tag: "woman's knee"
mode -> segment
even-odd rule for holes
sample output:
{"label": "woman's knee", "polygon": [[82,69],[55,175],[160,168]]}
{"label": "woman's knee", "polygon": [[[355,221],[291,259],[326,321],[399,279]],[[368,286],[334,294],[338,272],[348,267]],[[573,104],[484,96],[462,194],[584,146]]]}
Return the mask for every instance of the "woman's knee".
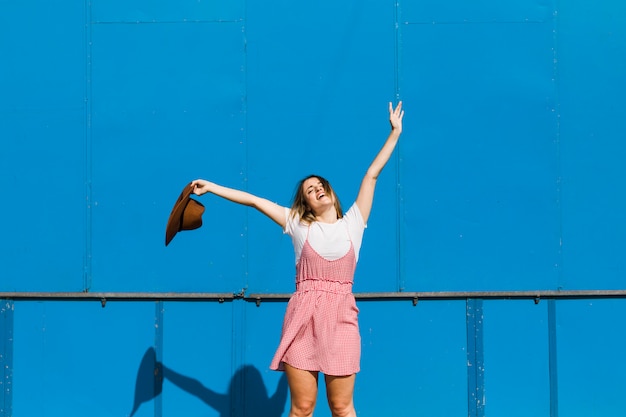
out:
{"label": "woman's knee", "polygon": [[315,406],[315,400],[308,399],[304,398],[292,398],[291,406],[291,410],[290,417],[305,417],[312,416]]}
{"label": "woman's knee", "polygon": [[330,409],[333,417],[350,417],[355,415],[354,405],[352,399],[339,399],[329,398],[328,400]]}

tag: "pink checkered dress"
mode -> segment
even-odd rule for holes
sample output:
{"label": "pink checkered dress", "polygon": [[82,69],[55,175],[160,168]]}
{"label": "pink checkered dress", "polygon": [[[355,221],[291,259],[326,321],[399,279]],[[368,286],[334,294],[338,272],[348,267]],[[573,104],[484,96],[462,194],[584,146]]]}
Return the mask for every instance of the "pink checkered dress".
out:
{"label": "pink checkered dress", "polygon": [[296,290],[288,304],[283,325],[281,340],[270,367],[274,370],[284,370],[284,363],[303,370],[320,371],[327,375],[342,376],[356,374],[360,369],[360,338],[357,317],[359,311],[352,293],[353,278],[356,266],[356,259],[353,244],[343,257],[335,260],[327,260],[317,253],[310,245],[307,239],[296,267]]}

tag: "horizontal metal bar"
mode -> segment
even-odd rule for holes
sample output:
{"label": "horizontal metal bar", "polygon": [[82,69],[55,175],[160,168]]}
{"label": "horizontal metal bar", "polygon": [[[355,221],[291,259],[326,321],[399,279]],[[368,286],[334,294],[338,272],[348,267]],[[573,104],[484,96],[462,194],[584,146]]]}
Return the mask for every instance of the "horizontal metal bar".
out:
{"label": "horizontal metal bar", "polygon": [[55,300],[59,301],[104,300],[141,301],[159,301],[163,300],[178,301],[225,301],[243,297],[243,293],[239,294],[231,293],[205,293],[195,292],[191,293],[177,292],[0,292],[0,299],[25,300]]}
{"label": "horizontal metal bar", "polygon": [[[419,300],[456,300],[479,299],[532,299],[537,305],[542,298],[547,299],[555,298],[564,299],[609,298],[626,298],[626,290],[572,290],[568,291],[550,290],[541,290],[537,291],[485,291],[415,292],[380,292],[354,293],[355,299],[363,301],[406,300],[412,300],[413,305],[416,306]],[[262,301],[284,301],[289,299],[292,294],[280,293],[268,294],[251,294],[243,297],[246,301],[255,302],[258,307]]]}
{"label": "horizontal metal bar", "polygon": [[[536,291],[447,291],[425,292],[372,292],[354,293],[355,299],[360,300],[408,299],[467,299],[471,298],[484,299],[525,299],[550,298],[626,298],[626,290],[538,290]],[[282,300],[290,298],[291,294],[281,293],[261,293],[245,295],[244,299],[248,301],[255,301],[259,299],[276,300]]]}
{"label": "horizontal metal bar", "polygon": [[[246,294],[242,291],[238,293],[173,292],[0,292],[0,299],[25,300],[38,300],[79,301],[83,300],[160,301],[230,301],[236,299],[242,299],[249,302],[270,301],[285,301],[291,297],[293,293],[258,293]],[[532,299],[537,300],[542,298],[571,299],[598,298],[626,298],[626,290],[537,290],[533,291],[443,291],[421,292],[358,292],[353,294],[357,300],[430,300],[445,299],[449,300],[474,298],[479,299]]]}

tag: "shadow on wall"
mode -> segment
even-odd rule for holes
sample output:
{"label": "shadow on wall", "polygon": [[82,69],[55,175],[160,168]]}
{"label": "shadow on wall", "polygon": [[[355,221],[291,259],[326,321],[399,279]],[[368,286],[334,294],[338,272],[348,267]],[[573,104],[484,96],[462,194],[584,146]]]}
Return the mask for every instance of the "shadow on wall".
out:
{"label": "shadow on wall", "polygon": [[152,400],[161,393],[163,380],[167,379],[183,390],[195,396],[220,413],[222,417],[231,417],[232,400],[236,389],[243,389],[241,406],[248,417],[279,417],[283,414],[287,397],[287,383],[285,374],[282,375],[275,393],[269,398],[260,373],[254,366],[246,365],[238,369],[231,380],[228,393],[220,394],[204,386],[197,380],[178,373],[168,368],[161,363],[156,361],[156,354],[152,346],[145,353],[139,367],[136,381],[134,402],[131,417],[136,413],[142,403]]}

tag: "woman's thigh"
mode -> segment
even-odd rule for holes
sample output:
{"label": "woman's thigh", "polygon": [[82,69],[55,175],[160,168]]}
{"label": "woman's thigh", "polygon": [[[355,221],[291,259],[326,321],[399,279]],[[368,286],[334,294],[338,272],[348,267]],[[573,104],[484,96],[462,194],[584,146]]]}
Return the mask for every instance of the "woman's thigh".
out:
{"label": "woman's thigh", "polygon": [[284,365],[290,390],[292,405],[307,408],[307,406],[312,408],[315,406],[318,389],[318,372],[303,370],[293,367],[285,363]]}
{"label": "woman's thigh", "polygon": [[327,395],[329,405],[333,411],[338,410],[349,410],[354,408],[353,399],[356,374],[348,376],[325,376]]}

